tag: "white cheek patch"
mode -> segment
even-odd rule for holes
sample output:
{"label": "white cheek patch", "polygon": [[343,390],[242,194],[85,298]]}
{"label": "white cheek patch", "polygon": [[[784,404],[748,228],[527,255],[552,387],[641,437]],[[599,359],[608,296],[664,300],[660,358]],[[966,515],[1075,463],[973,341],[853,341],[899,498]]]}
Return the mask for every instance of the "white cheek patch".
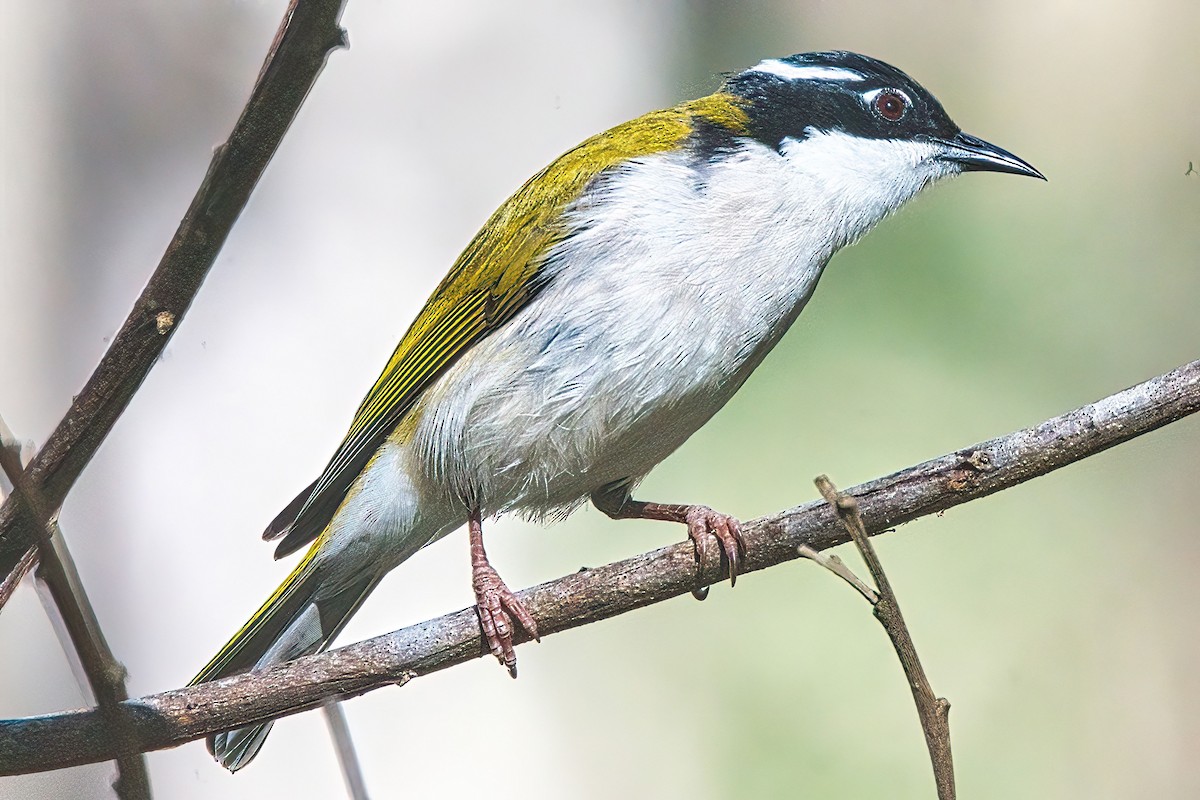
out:
{"label": "white cheek patch", "polygon": [[772,75],[788,80],[823,80],[849,82],[856,82],[864,80],[864,76],[859,72],[845,68],[810,65],[798,65],[776,59],[762,61],[750,71]]}

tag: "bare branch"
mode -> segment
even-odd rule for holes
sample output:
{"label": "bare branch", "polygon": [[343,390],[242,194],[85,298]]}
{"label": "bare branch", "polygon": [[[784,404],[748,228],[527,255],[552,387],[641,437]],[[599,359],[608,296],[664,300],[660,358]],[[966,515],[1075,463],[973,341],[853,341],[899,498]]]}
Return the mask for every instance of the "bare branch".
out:
{"label": "bare branch", "polygon": [[[83,585],[60,528],[56,522],[50,524],[51,536],[38,544],[39,563],[35,576],[44,585],[53,603],[54,608],[47,608],[48,613],[57,612],[69,639],[61,643],[68,658],[76,657],[86,680],[86,685],[102,713],[115,708],[119,703],[128,699],[126,683],[127,671],[111,651]],[[148,771],[144,755],[130,752],[116,758],[117,772],[113,787],[118,800],[149,800],[151,793]]]}
{"label": "bare branch", "polygon": [[337,701],[325,702],[322,707],[334,746],[348,796],[353,800],[368,800],[365,780],[351,736],[347,719],[341,703]]}
{"label": "bare branch", "polygon": [[[89,710],[0,722],[0,775],[45,771],[114,758],[122,752],[168,748],[211,734],[316,707],[330,699],[349,697],[478,658],[484,654],[475,610],[466,609],[392,633],[264,670],[124,702],[113,719]],[[966,448],[851,489],[870,535],[877,535],[900,524],[1005,489],[1107,449],[1200,410],[1200,360],[1036,426]],[[697,582],[694,548],[687,541],[599,568],[582,571],[518,594],[533,613],[543,636],[605,619],[692,591]],[[817,501],[744,524],[747,572],[762,569],[796,558],[802,544],[821,551],[849,540],[827,504]],[[722,580],[722,566],[713,558],[702,565],[700,580],[712,584]]]}
{"label": "bare branch", "polygon": [[801,545],[796,549],[799,555],[815,562],[843,580],[862,595],[874,607],[879,601],[879,596],[877,592],[854,574],[836,554],[825,553],[815,550],[807,545]]}
{"label": "bare branch", "polygon": [[10,598],[23,578],[36,566],[38,558],[36,548],[32,547],[24,553],[12,570],[0,583],[0,609],[4,606]]}
{"label": "bare branch", "polygon": [[[36,566],[38,558],[36,547],[30,547],[14,567],[0,582],[0,610],[4,607],[24,577]],[[18,464],[22,465],[22,471],[25,460],[20,454],[20,444],[1,418],[0,421],[0,453],[16,446],[18,453]],[[4,469],[0,469],[0,502],[4,501],[8,496],[13,484],[8,479]]]}
{"label": "bare branch", "polygon": [[[856,501],[852,496],[839,492],[827,476],[821,475],[814,481],[822,496],[838,516],[858,549],[878,589],[878,597],[872,604],[875,616],[887,633],[900,660],[914,698],[932,762],[939,800],[954,800],[956,794],[948,716],[950,705],[948,701],[935,695],[922,666],[895,594],[865,529]],[[860,581],[850,572],[852,585]],[[834,570],[835,574],[845,578],[841,572]]]}
{"label": "bare branch", "polygon": [[[45,585],[69,638],[68,658],[73,648],[101,714],[107,718],[119,702],[128,699],[124,669],[109,650],[56,521],[57,511],[75,481],[140,386],[186,312],[258,180],[322,68],[329,51],[344,44],[344,33],[337,25],[345,0],[292,0],[277,33],[250,98],[227,142],[217,149],[204,180],[161,261],[103,359],[44,448],[26,470],[17,450],[0,446],[0,465],[15,487],[0,512],[0,609],[23,577],[39,560],[38,577]],[[122,800],[147,800],[151,795],[145,760],[135,749],[122,748],[114,790]],[[123,727],[114,723],[112,733],[119,734]]]}
{"label": "bare branch", "polygon": [[[206,176],[158,266],[102,360],[26,473],[31,488],[40,495],[53,517],[73,484],[121,415],[178,326],[262,174],[320,72],[330,51],[346,43],[338,23],[345,0],[292,0],[253,91],[228,140],[216,150]],[[0,575],[6,576],[27,559],[28,550],[48,535],[19,494],[12,495],[0,508]]]}
{"label": "bare branch", "polygon": [[[4,421],[0,417],[0,469],[13,485],[13,495],[19,496],[42,528],[48,531],[48,538],[40,539],[33,549],[38,561],[37,577],[51,598],[46,611],[61,625],[60,642],[66,655],[83,672],[81,689],[90,694],[102,713],[108,713],[120,702],[128,699],[125,668],[117,660],[108,645],[57,522],[51,516],[43,500],[31,485],[21,457],[21,447]],[[119,800],[150,800],[151,794],[148,772],[144,755],[132,751],[116,758],[117,776],[113,786]]]}

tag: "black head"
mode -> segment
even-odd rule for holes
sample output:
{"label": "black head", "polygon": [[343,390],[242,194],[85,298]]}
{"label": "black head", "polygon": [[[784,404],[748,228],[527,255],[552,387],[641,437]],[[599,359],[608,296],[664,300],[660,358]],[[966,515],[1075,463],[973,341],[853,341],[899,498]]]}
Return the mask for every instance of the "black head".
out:
{"label": "black head", "polygon": [[750,134],[770,148],[780,149],[789,141],[801,141],[815,132],[838,132],[866,139],[926,141],[944,145],[945,150],[939,159],[956,164],[963,170],[989,170],[1043,177],[1035,168],[1005,150],[963,133],[932,94],[901,71],[877,59],[844,51],[799,54],[765,61],[728,79],[721,90],[749,100]]}

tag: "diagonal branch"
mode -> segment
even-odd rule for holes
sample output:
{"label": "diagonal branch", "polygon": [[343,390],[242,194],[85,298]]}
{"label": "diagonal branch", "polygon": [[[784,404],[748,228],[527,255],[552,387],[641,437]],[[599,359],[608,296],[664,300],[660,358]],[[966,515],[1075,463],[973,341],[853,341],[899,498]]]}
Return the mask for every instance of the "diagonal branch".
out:
{"label": "diagonal branch", "polygon": [[[110,759],[123,752],[168,748],[214,733],[315,707],[330,699],[352,696],[476,659],[484,654],[475,610],[468,609],[316,656],[190,688],[169,691],[122,703],[117,719],[86,710],[0,722],[0,775],[45,771]],[[858,503],[868,533],[874,536],[905,522],[1009,488],[1200,411],[1200,360],[1033,427],[954,452],[848,490]],[[615,563],[574,574],[519,593],[536,618],[543,636],[598,621],[690,592],[697,580],[692,544],[681,543]],[[820,500],[745,524],[746,571],[761,570],[798,557],[797,548],[804,545],[820,551],[849,540],[836,515]],[[722,579],[722,564],[710,558],[701,566],[701,581],[714,584]]]}
{"label": "diagonal branch", "polygon": [[[331,49],[345,45],[345,35],[338,23],[345,0],[292,0],[248,101],[228,140],[216,149],[206,175],[159,264],[106,353],[65,416],[26,471],[30,485],[53,514],[127,406],[185,314],[258,181],[319,74]],[[7,576],[30,557],[26,554],[47,534],[20,495],[13,493],[0,508],[0,576]]]}
{"label": "diagonal branch", "polygon": [[[0,582],[0,610],[6,605],[9,599],[23,579],[36,565],[38,560],[37,549],[31,547],[8,574]],[[0,468],[0,504],[8,497],[13,487],[4,470]],[[0,420],[0,449],[6,448],[9,440],[13,439],[11,432]],[[25,464],[25,458],[18,454],[21,459],[21,464]]]}
{"label": "diagonal branch", "polygon": [[36,566],[38,558],[37,549],[32,546],[22,557],[7,576],[0,583],[0,608],[3,608],[25,576]]}
{"label": "diagonal branch", "polygon": [[855,499],[848,494],[839,492],[826,475],[820,475],[815,481],[819,492],[837,514],[865,562],[878,590],[877,594],[868,588],[839,561],[829,563],[837,556],[822,556],[804,545],[797,549],[800,554],[817,560],[866,596],[873,608],[874,614],[885,630],[898,656],[912,692],[931,759],[939,800],[954,800],[956,793],[948,716],[950,703],[934,694],[918,655],[909,630],[904,620],[898,601],[876,552],[870,541]]}
{"label": "diagonal branch", "polygon": [[[128,697],[125,668],[114,656],[106,640],[57,522],[50,514],[43,500],[31,486],[21,458],[20,445],[0,417],[0,469],[13,486],[13,495],[19,496],[49,537],[39,540],[34,549],[38,562],[37,576],[53,603],[47,602],[47,611],[61,623],[60,640],[67,657],[77,663],[83,674],[82,679],[102,714],[108,713]],[[113,786],[119,800],[149,800],[151,793],[145,757],[138,753],[127,753],[117,757],[117,778]]]}

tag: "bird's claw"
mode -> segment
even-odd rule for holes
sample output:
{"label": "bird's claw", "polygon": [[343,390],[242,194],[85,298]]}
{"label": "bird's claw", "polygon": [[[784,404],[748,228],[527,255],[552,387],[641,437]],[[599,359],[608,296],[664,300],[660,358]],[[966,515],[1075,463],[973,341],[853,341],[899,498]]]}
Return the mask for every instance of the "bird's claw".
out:
{"label": "bird's claw", "polygon": [[[737,576],[741,573],[746,550],[738,519],[704,506],[696,505],[688,508],[685,517],[689,537],[694,544],[698,573],[707,556],[709,537],[716,537],[720,549],[722,561],[727,562],[731,586],[735,585]],[[699,600],[704,600],[708,593],[708,586],[697,586],[692,595]]]}
{"label": "bird's claw", "polygon": [[474,568],[472,581],[477,603],[476,608],[484,638],[489,650],[508,671],[512,678],[517,677],[514,643],[515,626],[519,626],[532,640],[540,641],[535,620],[524,605],[490,566]]}

